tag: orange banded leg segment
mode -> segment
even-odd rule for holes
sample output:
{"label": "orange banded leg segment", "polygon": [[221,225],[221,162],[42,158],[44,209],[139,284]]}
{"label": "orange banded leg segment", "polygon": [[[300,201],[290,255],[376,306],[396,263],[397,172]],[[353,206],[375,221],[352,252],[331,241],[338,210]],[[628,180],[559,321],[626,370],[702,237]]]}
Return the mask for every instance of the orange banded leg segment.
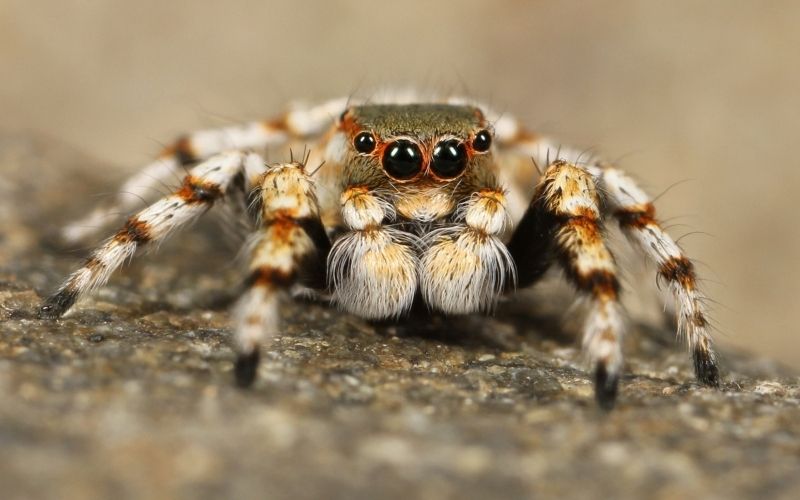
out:
{"label": "orange banded leg segment", "polygon": [[129,218],[118,232],[93,251],[83,266],[69,276],[56,293],[46,299],[39,311],[40,318],[56,318],[65,314],[81,296],[106,283],[113,272],[133,256],[138,249],[152,243],[157,245],[174,231],[193,222],[223,196],[236,178],[241,175],[245,164],[263,163],[256,154],[246,155],[240,153],[226,153],[212,158],[191,169],[177,190]]}
{"label": "orange banded leg segment", "polygon": [[165,148],[158,159],[145,166],[126,181],[110,204],[99,207],[85,217],[66,226],[61,233],[66,242],[75,243],[83,240],[95,233],[117,214],[129,212],[139,205],[143,199],[149,200],[166,185],[171,185],[185,173],[184,168],[226,151],[259,151],[284,145],[290,140],[316,137],[322,134],[336,119],[346,106],[347,100],[343,98],[328,101],[313,107],[293,109],[276,118],[219,128],[196,131],[183,136]]}
{"label": "orange banded leg segment", "polygon": [[320,220],[318,205],[312,181],[304,169],[304,165],[297,163],[289,163],[270,167],[260,182],[261,214],[262,226],[253,244],[246,290],[234,308],[235,325],[235,347],[238,355],[235,366],[236,383],[240,386],[250,386],[255,379],[260,355],[259,350],[262,343],[278,333],[280,326],[279,307],[293,285],[301,284],[319,287],[324,285],[325,260],[330,249],[330,243]]}
{"label": "orange banded leg segment", "polygon": [[656,220],[655,209],[651,199],[632,179],[615,167],[598,168],[596,174],[601,181],[609,204],[623,231],[657,266],[659,279],[667,284],[677,304],[678,334],[686,337],[692,356],[696,375],[699,381],[707,386],[718,387],[720,382],[718,363],[709,329],[704,294],[698,289],[697,276],[693,265],[673,239],[667,234]]}
{"label": "orange banded leg segment", "polygon": [[534,207],[539,202],[545,212],[545,218],[552,220],[555,253],[568,279],[589,302],[589,311],[584,325],[583,346],[585,352],[595,369],[596,398],[602,407],[609,408],[614,404],[623,364],[621,345],[624,323],[619,298],[620,288],[614,259],[607,247],[600,218],[599,197],[592,177],[583,169],[562,161],[556,161],[545,172],[540,189],[541,200],[534,200]]}

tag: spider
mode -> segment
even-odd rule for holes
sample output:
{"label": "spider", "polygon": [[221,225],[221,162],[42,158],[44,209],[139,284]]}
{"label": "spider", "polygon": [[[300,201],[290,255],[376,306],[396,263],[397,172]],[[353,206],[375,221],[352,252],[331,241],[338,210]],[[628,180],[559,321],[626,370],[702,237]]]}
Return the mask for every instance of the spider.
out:
{"label": "spider", "polygon": [[[593,368],[596,399],[602,408],[614,406],[623,364],[621,341],[624,326],[616,264],[607,244],[603,223],[614,219],[628,238],[657,265],[659,280],[667,283],[677,304],[678,333],[687,339],[697,377],[703,385],[719,387],[720,377],[702,295],[692,263],[658,223],[651,198],[627,175],[604,160],[581,161],[581,155],[524,129],[516,120],[464,99],[395,98],[382,101],[331,100],[315,106],[294,106],[276,119],[187,134],[166,148],[158,159],[128,180],[114,200],[64,229],[64,237],[71,242],[87,238],[114,213],[131,211],[152,188],[187,170],[179,188],[127,219],[123,227],[97,247],[83,264],[39,307],[40,318],[60,318],[83,295],[100,286],[141,247],[157,244],[180,227],[188,225],[215,204],[235,205],[250,225],[249,272],[243,291],[233,309],[236,383],[247,387],[256,379],[260,346],[280,330],[280,303],[299,289],[320,291],[342,310],[373,320],[400,318],[419,300],[431,310],[452,315],[492,311],[501,295],[533,285],[554,262],[589,305],[583,328],[583,349]],[[262,154],[299,142],[312,146],[302,161],[267,164]]]}

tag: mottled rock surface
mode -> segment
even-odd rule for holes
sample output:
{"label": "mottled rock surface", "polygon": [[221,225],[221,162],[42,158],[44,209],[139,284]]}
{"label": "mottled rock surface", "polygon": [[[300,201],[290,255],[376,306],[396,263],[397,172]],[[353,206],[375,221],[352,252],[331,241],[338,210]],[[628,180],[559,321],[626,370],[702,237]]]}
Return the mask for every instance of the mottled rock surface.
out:
{"label": "mottled rock surface", "polygon": [[230,249],[211,236],[216,225],[203,223],[177,236],[156,255],[143,256],[61,321],[39,321],[35,314],[37,304],[75,264],[81,254],[52,244],[57,227],[97,202],[93,194],[113,190],[120,178],[104,175],[103,166],[67,148],[46,141],[0,135],[0,417],[0,482],[3,498],[466,498],[550,496],[628,498],[795,498],[800,490],[800,392],[797,375],[768,361],[724,352],[725,382],[721,392],[693,384],[688,358],[661,326],[633,325],[627,342],[628,366],[618,407],[607,415],[595,407],[590,380],[582,369],[572,321],[560,321],[569,298],[560,287],[544,287],[502,304],[494,318],[414,318],[399,325],[372,324],[318,304],[287,304],[285,333],[265,349],[257,385],[247,392],[233,387],[227,310],[240,278]]}

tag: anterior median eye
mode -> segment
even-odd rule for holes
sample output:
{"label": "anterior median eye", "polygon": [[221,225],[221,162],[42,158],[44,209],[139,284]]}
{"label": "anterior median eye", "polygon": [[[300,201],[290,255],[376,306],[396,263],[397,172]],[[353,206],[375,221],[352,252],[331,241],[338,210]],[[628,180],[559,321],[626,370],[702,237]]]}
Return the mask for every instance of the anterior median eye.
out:
{"label": "anterior median eye", "polygon": [[376,146],[376,142],[375,138],[372,133],[368,132],[361,132],[355,137],[353,142],[355,148],[359,153],[366,154],[370,153],[374,150]]}
{"label": "anterior median eye", "polygon": [[434,174],[440,178],[454,178],[463,172],[467,164],[467,150],[463,143],[454,139],[441,141],[434,147],[431,168]]}
{"label": "anterior median eye", "polygon": [[413,142],[406,140],[398,140],[387,147],[384,152],[382,160],[383,167],[389,176],[399,180],[407,180],[413,178],[421,171],[423,161],[421,152],[418,146]]}

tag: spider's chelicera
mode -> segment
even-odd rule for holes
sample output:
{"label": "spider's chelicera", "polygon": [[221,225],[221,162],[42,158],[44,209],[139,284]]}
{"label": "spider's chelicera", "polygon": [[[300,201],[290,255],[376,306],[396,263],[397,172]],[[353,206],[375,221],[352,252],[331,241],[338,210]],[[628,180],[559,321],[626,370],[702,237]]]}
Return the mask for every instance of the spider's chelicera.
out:
{"label": "spider's chelicera", "polygon": [[[255,197],[259,214],[251,220],[255,235],[246,290],[234,308],[237,382],[249,386],[256,376],[260,346],[280,330],[279,305],[296,286],[327,293],[340,309],[371,319],[400,318],[417,299],[432,309],[453,315],[492,310],[500,296],[517,288],[532,286],[555,261],[590,306],[584,324],[583,347],[594,368],[597,400],[604,406],[613,405],[623,364],[621,345],[623,325],[616,265],[606,241],[602,223],[612,219],[654,264],[676,298],[679,330],[688,340],[698,378],[705,385],[719,386],[719,375],[704,304],[693,266],[657,221],[652,200],[625,173],[603,161],[581,162],[579,154],[522,129],[511,117],[455,100],[426,103],[357,104],[339,98],[308,109],[296,109],[276,119],[186,135],[164,151],[164,155],[128,181],[112,205],[100,208],[65,229],[64,237],[72,242],[84,239],[114,213],[130,210],[155,187],[190,167],[178,189],[127,219],[123,227],[92,252],[89,258],[40,308],[41,317],[56,318],[67,312],[80,296],[105,283],[113,272],[143,246],[156,244],[204,213],[213,204],[226,203],[245,207]],[[310,159],[267,165],[260,153],[298,143],[311,144]]]}

